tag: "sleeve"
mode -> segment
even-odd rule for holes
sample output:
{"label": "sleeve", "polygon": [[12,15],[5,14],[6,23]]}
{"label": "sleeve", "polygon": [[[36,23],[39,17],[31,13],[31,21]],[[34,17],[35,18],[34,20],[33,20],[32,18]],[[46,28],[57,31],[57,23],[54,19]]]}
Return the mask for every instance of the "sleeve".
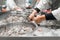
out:
{"label": "sleeve", "polygon": [[43,10],[45,10],[51,7],[50,6],[51,1],[47,0],[40,0],[39,4],[35,7],[39,9],[42,11]]}
{"label": "sleeve", "polygon": [[14,1],[15,0],[6,0],[7,9],[13,9],[16,5]]}
{"label": "sleeve", "polygon": [[56,20],[56,19],[52,13],[48,14],[45,14],[46,20]]}
{"label": "sleeve", "polygon": [[53,11],[52,12],[52,13],[57,20],[60,20],[60,8],[57,9]]}

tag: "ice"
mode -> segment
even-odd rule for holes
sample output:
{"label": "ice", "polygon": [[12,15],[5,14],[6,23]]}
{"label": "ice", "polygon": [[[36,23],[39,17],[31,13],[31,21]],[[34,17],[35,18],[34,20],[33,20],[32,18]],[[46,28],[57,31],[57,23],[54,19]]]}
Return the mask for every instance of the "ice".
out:
{"label": "ice", "polygon": [[[19,26],[20,25],[12,26],[10,27],[8,26],[8,27],[6,27],[6,30],[5,27],[4,27],[0,29],[1,32],[0,32],[0,36],[12,36],[12,37],[35,37],[35,36],[43,36],[44,37],[44,36],[47,36],[50,37],[50,36],[60,36],[60,29],[57,29],[55,30],[55,29],[50,29],[45,27],[38,27],[37,30],[34,31],[32,29],[31,27],[24,27],[24,26],[21,26],[21,25]],[[19,22],[23,20],[23,18],[22,17],[18,17],[18,16],[9,16],[7,19],[8,22],[10,22],[10,23],[13,22],[13,23]],[[33,31],[33,33],[30,33],[31,31]],[[29,25],[29,26],[31,26]],[[2,29],[2,31],[1,30]],[[11,20],[11,21],[10,20]],[[13,21],[12,20],[13,20]],[[15,21],[15,22],[14,21]],[[2,22],[1,22],[2,23]]]}
{"label": "ice", "polygon": [[53,32],[57,35],[55,36],[60,36],[60,29],[58,29]]}
{"label": "ice", "polygon": [[[53,36],[51,37],[56,36],[60,36],[60,29],[53,29],[49,28],[50,25],[53,25],[53,21],[44,21],[39,24],[42,25],[46,25],[49,27],[44,26],[38,26],[37,28],[34,32],[34,29],[37,27],[35,27],[28,23],[26,24],[22,23],[22,22],[27,20],[24,19],[25,17],[26,16],[33,11],[31,10],[33,9],[25,9],[24,12],[15,13],[17,12],[15,10],[14,12],[12,11],[11,15],[9,15],[6,19],[0,20],[0,36],[4,36],[7,37],[5,36],[10,37],[47,37],[45,36],[49,37]],[[21,15],[20,16],[20,14],[21,14]],[[24,16],[21,16],[22,15]],[[11,25],[11,23],[12,23],[12,24]],[[15,23],[17,24],[14,24]],[[4,24],[5,24],[5,25],[4,26]]]}
{"label": "ice", "polygon": [[[24,24],[23,25],[16,25],[14,26],[14,24],[12,26],[7,26],[5,27],[4,26],[0,29],[0,36],[8,36],[11,37],[12,36],[12,37],[36,37],[37,36],[37,37],[46,37],[47,36],[47,37],[51,37],[51,36],[60,36],[60,29],[52,29],[47,27],[42,27],[40,26],[37,28],[37,30],[34,31],[32,30],[32,26],[27,24],[26,25],[29,25],[25,27]],[[23,17],[18,17],[18,16],[11,16],[7,18],[9,23],[10,22],[11,23],[11,21],[14,23],[19,22],[23,20]],[[1,23],[3,23],[3,21],[0,21]],[[29,32],[33,31],[32,33]],[[28,26],[31,26],[31,27],[28,27]],[[11,19],[13,19],[13,21]],[[6,21],[4,20],[4,22]],[[9,18],[11,18],[9,19]],[[11,20],[11,21],[10,20]],[[14,21],[15,21],[15,22]]]}

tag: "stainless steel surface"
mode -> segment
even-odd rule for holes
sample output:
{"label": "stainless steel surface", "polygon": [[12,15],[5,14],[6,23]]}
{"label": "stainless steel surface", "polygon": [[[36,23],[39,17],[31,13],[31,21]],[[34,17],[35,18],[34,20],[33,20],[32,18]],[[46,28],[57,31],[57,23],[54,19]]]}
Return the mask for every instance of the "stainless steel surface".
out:
{"label": "stainless steel surface", "polygon": [[[3,24],[0,25],[0,28],[3,29],[2,31],[4,30],[4,28],[11,28],[11,29],[8,29],[10,30],[15,27],[17,27],[19,29],[18,31],[19,31],[20,35],[24,35],[24,34],[32,34],[34,31],[37,30],[37,28],[38,27],[37,24],[29,22],[28,19],[27,19],[28,17],[27,17],[29,15],[28,13],[30,13],[31,10],[25,10],[25,12],[17,12],[17,11],[15,12],[12,11],[13,13],[10,12],[10,14],[8,13],[8,15],[6,15],[6,17],[1,20],[5,20],[5,22],[2,22]],[[26,32],[25,33],[23,32],[23,33],[20,33],[21,30],[24,30],[23,27],[28,27],[29,31],[31,29],[31,31],[30,32],[28,31],[28,32]],[[14,34],[14,33],[11,33],[9,34],[9,33],[7,33],[8,35],[4,34],[4,35],[6,35],[6,36],[12,36],[12,34]],[[5,29],[5,32],[7,29]],[[21,28],[19,29],[19,27]],[[31,28],[29,29],[29,27]],[[26,12],[26,11],[28,11]],[[21,18],[19,19],[19,18]],[[10,20],[12,20],[10,21]],[[16,21],[14,22],[14,21]],[[6,13],[7,14],[7,13]],[[21,19],[21,20],[20,20]],[[19,21],[18,20],[19,20]],[[12,28],[11,27],[12,27]],[[6,33],[6,32],[5,33]]]}
{"label": "stainless steel surface", "polygon": [[[0,16],[0,36],[10,37],[14,37],[12,36],[17,37],[27,37],[25,36],[29,37],[32,36],[30,37],[37,36],[48,36],[46,37],[51,36],[60,36],[60,29],[54,29],[56,27],[53,25],[54,28],[52,30],[50,27],[52,26],[49,26],[45,27],[45,25],[41,25],[39,26],[34,22],[32,22],[32,23],[27,20],[26,18],[29,18],[27,17],[32,11],[32,9],[28,9],[24,8],[25,6],[25,0],[17,0],[19,1],[16,0],[15,1],[17,5],[18,6],[23,8],[24,9],[23,12],[17,11],[12,11],[11,9],[11,12],[5,13],[1,15]],[[32,7],[35,2],[35,0],[32,1]],[[0,0],[0,4],[1,2],[1,0]],[[41,23],[44,24],[44,23],[45,22]],[[25,31],[28,30],[28,32]],[[21,4],[22,4],[22,5],[21,6]],[[52,23],[48,22],[51,23],[49,25]],[[47,24],[48,24],[48,23],[47,22]]]}

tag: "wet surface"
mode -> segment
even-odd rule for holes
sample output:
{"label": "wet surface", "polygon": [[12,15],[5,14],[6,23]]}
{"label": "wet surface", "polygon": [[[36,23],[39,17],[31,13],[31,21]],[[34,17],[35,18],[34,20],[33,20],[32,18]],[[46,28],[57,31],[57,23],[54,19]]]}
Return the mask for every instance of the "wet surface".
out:
{"label": "wet surface", "polygon": [[[0,36],[21,36],[26,34],[29,34],[32,33],[35,29],[36,26],[33,24],[32,23],[29,23],[29,22],[27,23],[27,22],[23,22],[24,20],[26,21],[25,19],[25,16],[24,15],[26,15],[27,16],[27,14],[24,13],[23,11],[24,15],[23,14],[22,15],[18,13],[16,15],[15,14],[13,14],[14,12],[12,13],[10,12],[10,13],[5,13],[9,15],[4,15],[3,17],[2,16],[0,21]],[[20,13],[21,13],[21,12]],[[20,15],[21,15],[21,16]],[[23,15],[23,16],[22,15]]]}
{"label": "wet surface", "polygon": [[[32,23],[26,22],[22,22],[25,20],[26,21],[24,18],[29,14],[27,13],[31,13],[30,10],[25,10],[25,12],[20,12],[16,14],[9,13],[3,14],[3,18],[1,14],[0,21],[0,36],[3,36],[8,37],[6,36],[11,37],[34,37],[38,36],[36,37],[41,36],[60,36],[60,29],[57,29],[53,28],[53,30],[50,26],[38,26],[38,28],[35,27],[37,26]],[[39,23],[44,25],[44,23],[46,24],[48,23],[44,22],[43,23]],[[31,11],[32,11],[32,10],[31,9]],[[14,12],[13,11],[13,13],[14,13]],[[19,15],[19,13],[20,13],[20,14]],[[51,23],[50,22],[50,24],[51,24]]]}
{"label": "wet surface", "polygon": [[[50,37],[50,36],[60,36],[60,28],[56,29],[57,26],[55,26],[53,25],[54,23],[53,21],[48,21],[47,23],[45,20],[44,22],[40,23],[40,26],[36,27],[36,25],[32,23],[29,23],[29,22],[23,22],[26,21],[26,17],[27,17],[27,15],[29,15],[32,12],[32,9],[27,9],[25,8],[26,6],[25,6],[25,0],[19,0],[19,1],[17,1],[15,0],[18,6],[20,6],[21,8],[24,8],[24,11],[23,12],[20,12],[18,11],[17,13],[16,11],[12,11],[5,13],[4,14],[0,15],[0,35],[1,37],[39,37],[39,36],[42,37],[43,36],[44,37],[44,36],[47,36]],[[32,4],[35,4],[32,2]],[[21,6],[20,4],[22,4]],[[24,5],[23,5],[24,4]],[[23,7],[22,7],[23,6]],[[52,25],[52,26],[51,26]],[[59,26],[60,27],[60,26]]]}

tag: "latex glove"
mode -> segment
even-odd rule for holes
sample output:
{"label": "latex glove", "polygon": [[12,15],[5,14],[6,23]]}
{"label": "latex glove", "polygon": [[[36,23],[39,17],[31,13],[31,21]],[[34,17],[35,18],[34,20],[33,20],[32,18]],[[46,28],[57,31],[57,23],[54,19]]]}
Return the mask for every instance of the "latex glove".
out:
{"label": "latex glove", "polygon": [[36,16],[38,17],[34,17],[33,22],[34,20],[37,24],[43,21],[44,19],[45,21],[45,15],[40,15],[42,16],[38,15]]}
{"label": "latex glove", "polygon": [[2,11],[3,13],[7,12],[7,10],[3,8],[2,7]]}
{"label": "latex glove", "polygon": [[32,22],[37,12],[35,9],[32,13],[32,14],[29,15],[30,22],[31,20]]}
{"label": "latex glove", "polygon": [[32,14],[29,16],[29,20],[32,21],[33,21],[34,17],[34,14]]}

